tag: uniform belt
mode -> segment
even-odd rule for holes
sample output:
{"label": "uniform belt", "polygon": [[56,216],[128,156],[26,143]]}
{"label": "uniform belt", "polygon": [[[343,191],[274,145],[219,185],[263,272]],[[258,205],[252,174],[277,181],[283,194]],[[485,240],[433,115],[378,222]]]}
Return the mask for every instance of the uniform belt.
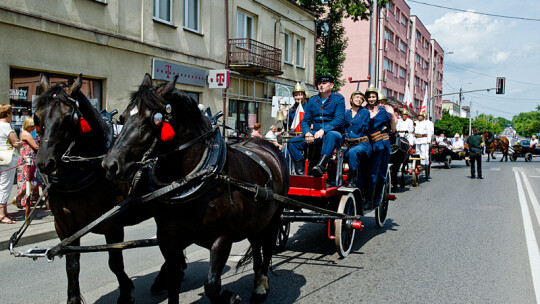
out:
{"label": "uniform belt", "polygon": [[354,146],[359,144],[362,143],[370,141],[368,136],[364,136],[362,137],[356,138],[350,139],[352,138],[345,138],[345,145],[348,147]]}
{"label": "uniform belt", "polygon": [[372,134],[371,135],[371,140],[374,142],[382,140],[389,140],[389,136],[388,133],[382,133],[379,131]]}
{"label": "uniform belt", "polygon": [[427,137],[427,134],[415,134],[416,139],[417,138],[420,138]]}

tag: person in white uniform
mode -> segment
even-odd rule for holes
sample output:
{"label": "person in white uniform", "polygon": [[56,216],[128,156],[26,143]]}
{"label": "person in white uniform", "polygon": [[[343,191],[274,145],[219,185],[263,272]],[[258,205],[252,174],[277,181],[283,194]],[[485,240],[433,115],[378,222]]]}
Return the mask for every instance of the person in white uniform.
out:
{"label": "person in white uniform", "polygon": [[464,143],[462,139],[460,137],[458,133],[456,133],[453,140],[451,149],[455,151],[462,151],[464,148]]}
{"label": "person in white uniform", "polygon": [[429,145],[431,141],[433,134],[433,125],[430,121],[426,119],[427,114],[423,111],[418,118],[418,122],[416,123],[415,132],[415,139],[416,149],[421,159],[422,157],[421,163],[423,167],[429,164]]}
{"label": "person in white uniform", "polygon": [[412,120],[408,117],[408,112],[407,110],[403,110],[401,114],[401,119],[399,119],[396,125],[396,129],[400,137],[404,137],[408,140],[410,145],[414,145],[414,124]]}

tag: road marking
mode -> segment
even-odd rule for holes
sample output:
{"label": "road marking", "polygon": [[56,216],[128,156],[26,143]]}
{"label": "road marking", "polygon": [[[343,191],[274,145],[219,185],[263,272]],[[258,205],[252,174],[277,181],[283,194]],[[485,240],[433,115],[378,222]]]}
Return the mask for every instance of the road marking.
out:
{"label": "road marking", "polygon": [[[521,181],[521,179],[518,172],[515,172],[518,194],[521,208],[523,221],[530,264],[532,276],[533,284],[536,296],[536,302],[540,304],[540,249],[539,249],[531,219],[531,215],[529,211],[525,194]],[[534,193],[528,192],[534,207],[534,203],[539,204]],[[524,181],[527,186],[528,181],[524,175]],[[529,192],[530,183],[526,188]]]}
{"label": "road marking", "polygon": [[491,171],[499,171],[502,169],[500,168],[490,168]]}
{"label": "road marking", "polygon": [[540,176],[528,176],[531,177],[536,178],[540,177]]}
{"label": "road marking", "polygon": [[540,168],[536,168],[536,171],[540,173]]}

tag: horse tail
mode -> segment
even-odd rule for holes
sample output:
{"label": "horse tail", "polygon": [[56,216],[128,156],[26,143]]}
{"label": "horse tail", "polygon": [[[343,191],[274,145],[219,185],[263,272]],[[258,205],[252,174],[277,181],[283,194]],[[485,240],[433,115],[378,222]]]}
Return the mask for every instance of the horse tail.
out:
{"label": "horse tail", "polygon": [[236,273],[237,272],[241,269],[245,268],[245,266],[246,266],[253,261],[253,248],[254,247],[250,246],[244,255],[239,261],[235,269]]}

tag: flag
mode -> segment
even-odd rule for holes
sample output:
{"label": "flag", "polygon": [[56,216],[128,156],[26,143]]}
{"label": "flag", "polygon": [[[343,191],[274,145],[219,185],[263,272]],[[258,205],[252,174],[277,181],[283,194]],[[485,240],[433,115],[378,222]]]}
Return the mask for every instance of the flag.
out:
{"label": "flag", "polygon": [[407,107],[412,108],[412,101],[408,85],[406,85],[404,97],[403,101],[404,103]]}
{"label": "flag", "polygon": [[301,122],[304,116],[304,110],[301,103],[300,102],[296,110],[294,119],[293,120],[291,127],[291,129],[298,133],[301,133]]}
{"label": "flag", "polygon": [[425,94],[425,95],[423,100],[421,108],[421,112],[426,112],[427,101],[428,99],[428,95],[427,88]]}

